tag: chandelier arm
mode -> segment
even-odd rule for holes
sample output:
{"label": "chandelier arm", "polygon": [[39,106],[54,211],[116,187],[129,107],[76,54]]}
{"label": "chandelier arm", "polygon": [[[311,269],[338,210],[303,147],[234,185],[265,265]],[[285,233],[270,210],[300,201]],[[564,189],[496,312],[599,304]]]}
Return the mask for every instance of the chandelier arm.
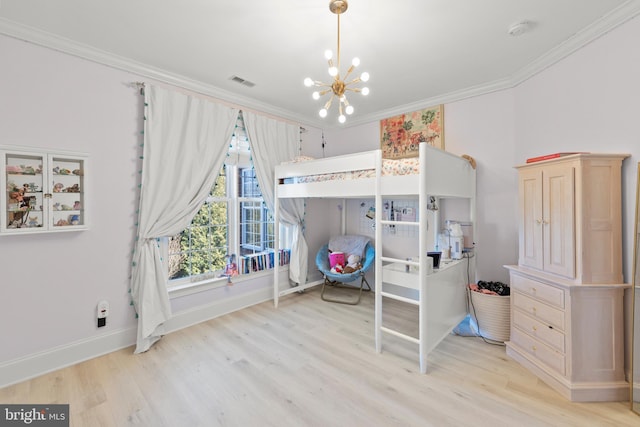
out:
{"label": "chandelier arm", "polygon": [[347,71],[344,77],[345,82],[346,80],[352,71],[354,70],[355,66],[351,65]]}
{"label": "chandelier arm", "polygon": [[335,94],[332,94],[330,98],[327,102],[324,107],[324,109],[328,110],[330,107],[333,100],[335,96]]}
{"label": "chandelier arm", "polygon": [[361,78],[359,77],[356,78],[348,82],[345,82],[345,85],[348,85],[361,82]]}

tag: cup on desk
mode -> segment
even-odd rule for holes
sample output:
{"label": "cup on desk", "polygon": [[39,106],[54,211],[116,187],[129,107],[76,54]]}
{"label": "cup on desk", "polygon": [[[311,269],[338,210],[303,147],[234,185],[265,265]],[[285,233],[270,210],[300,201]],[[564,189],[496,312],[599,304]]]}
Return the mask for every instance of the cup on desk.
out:
{"label": "cup on desk", "polygon": [[440,263],[442,255],[442,252],[436,251],[432,251],[434,252],[427,252],[427,254],[431,259],[432,257],[432,268],[436,268],[436,269],[440,267]]}

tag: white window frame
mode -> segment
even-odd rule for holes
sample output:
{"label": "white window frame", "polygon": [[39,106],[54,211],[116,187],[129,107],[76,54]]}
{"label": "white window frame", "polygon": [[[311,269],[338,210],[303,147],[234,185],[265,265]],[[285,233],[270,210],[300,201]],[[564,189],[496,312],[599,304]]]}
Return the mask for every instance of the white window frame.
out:
{"label": "white window frame", "polygon": [[[226,182],[227,197],[210,197],[206,202],[226,201],[228,217],[227,228],[227,242],[229,249],[229,253],[236,254],[236,261],[240,269],[240,205],[241,201],[258,201],[263,203],[263,197],[253,197],[249,198],[239,197],[239,188],[238,188],[240,169],[252,167],[248,153],[235,153],[230,155],[225,164],[227,177]],[[174,297],[186,295],[203,290],[226,286],[228,281],[227,277],[220,277],[223,270],[169,280],[167,286],[170,296]],[[272,269],[238,275],[232,279],[234,283],[259,277],[272,275]],[[288,227],[280,225],[280,243],[291,242],[291,233]],[[169,238],[160,239],[163,258],[168,260],[168,246]],[[288,265],[279,267],[286,272]],[[168,274],[168,262],[167,264],[167,276]]]}

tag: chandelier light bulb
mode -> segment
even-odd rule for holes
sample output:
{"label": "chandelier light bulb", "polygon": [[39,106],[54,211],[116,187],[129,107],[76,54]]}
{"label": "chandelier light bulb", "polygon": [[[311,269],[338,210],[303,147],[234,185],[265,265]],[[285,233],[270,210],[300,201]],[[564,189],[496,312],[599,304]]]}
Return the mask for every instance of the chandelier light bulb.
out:
{"label": "chandelier light bulb", "polygon": [[351,64],[346,70],[340,70],[340,15],[346,11],[348,6],[347,0],[329,0],[329,7],[330,11],[337,16],[337,54],[335,59],[332,50],[328,49],[324,51],[324,55],[327,61],[328,73],[332,78],[329,82],[320,81],[309,78],[304,79],[305,86],[310,87],[315,86],[321,89],[312,92],[312,98],[317,101],[328,94],[329,98],[324,105],[318,112],[321,118],[326,118],[331,107],[332,102],[335,97],[338,111],[338,120],[340,124],[346,123],[346,116],[354,114],[354,107],[349,104],[346,95],[349,91],[365,95],[369,95],[369,90],[366,86],[362,88],[358,87],[360,83],[369,81],[369,73],[364,72],[358,77],[352,75],[356,67],[360,66],[360,60],[357,56],[352,59]]}

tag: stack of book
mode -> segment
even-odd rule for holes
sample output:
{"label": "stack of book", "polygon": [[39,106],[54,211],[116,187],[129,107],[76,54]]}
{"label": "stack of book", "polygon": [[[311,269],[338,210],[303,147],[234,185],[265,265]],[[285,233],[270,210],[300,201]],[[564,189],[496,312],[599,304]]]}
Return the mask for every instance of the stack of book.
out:
{"label": "stack of book", "polygon": [[[240,260],[240,274],[248,274],[255,272],[271,269],[275,266],[275,252],[263,252],[254,254],[242,256]],[[289,264],[290,260],[290,249],[281,249],[278,253],[278,265],[281,266]]]}

